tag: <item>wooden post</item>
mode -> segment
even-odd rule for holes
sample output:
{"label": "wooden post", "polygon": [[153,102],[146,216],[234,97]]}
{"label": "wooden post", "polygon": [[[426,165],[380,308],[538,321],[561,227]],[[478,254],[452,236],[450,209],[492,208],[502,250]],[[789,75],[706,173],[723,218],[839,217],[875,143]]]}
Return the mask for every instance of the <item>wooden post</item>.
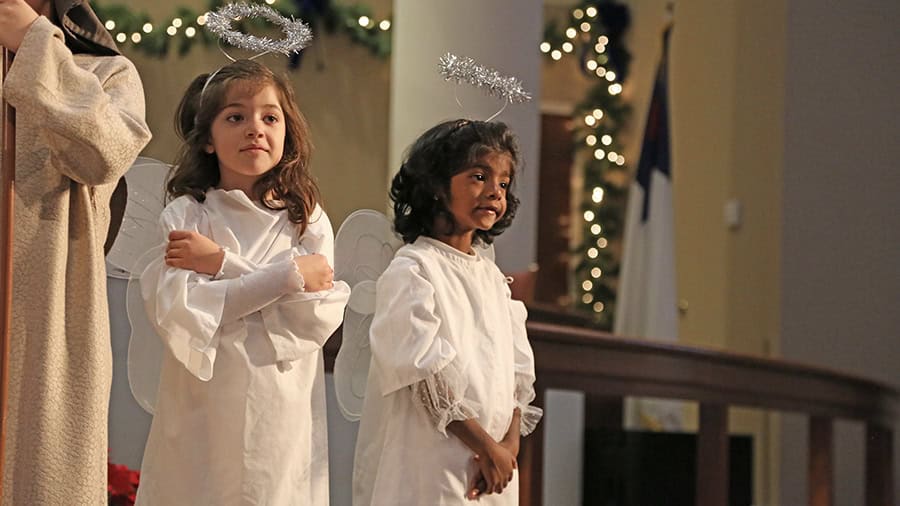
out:
{"label": "wooden post", "polygon": [[701,403],[700,408],[700,424],[697,438],[696,489],[695,506],[720,506],[728,504],[729,496],[729,450],[728,427],[728,406],[723,404]]}
{"label": "wooden post", "polygon": [[[544,424],[543,420],[530,435],[522,439],[520,449],[518,461],[519,465],[519,484],[520,506],[538,506],[542,505],[543,465]],[[545,407],[545,389],[537,384],[535,386],[536,398],[532,404]]]}
{"label": "wooden post", "polygon": [[865,460],[866,506],[890,506],[894,504],[893,497],[894,492],[893,479],[893,435],[892,430],[869,422],[866,428],[866,455]]}
{"label": "wooden post", "polygon": [[[0,148],[2,155],[2,167],[0,167],[0,223],[0,498],[3,490],[2,481],[5,451],[8,380],[9,348],[12,311],[12,272],[13,238],[14,188],[15,168],[15,122],[14,109],[4,100],[2,104],[2,120],[2,144]],[[4,81],[12,64],[13,53],[6,48],[2,48],[2,75],[0,81]]]}
{"label": "wooden post", "polygon": [[831,418],[814,416],[809,421],[808,499],[808,505],[813,506],[833,506],[834,476],[833,471],[833,422]]}

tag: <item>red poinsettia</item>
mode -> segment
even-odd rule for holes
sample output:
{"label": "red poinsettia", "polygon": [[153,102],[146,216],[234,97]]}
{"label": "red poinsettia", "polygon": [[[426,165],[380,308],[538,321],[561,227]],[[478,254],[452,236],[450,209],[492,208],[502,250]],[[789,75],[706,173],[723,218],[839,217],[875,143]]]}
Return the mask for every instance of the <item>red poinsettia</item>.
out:
{"label": "red poinsettia", "polygon": [[140,478],[140,472],[135,470],[130,470],[127,466],[118,464],[108,463],[108,486],[109,506],[133,506],[136,498],[136,493]]}

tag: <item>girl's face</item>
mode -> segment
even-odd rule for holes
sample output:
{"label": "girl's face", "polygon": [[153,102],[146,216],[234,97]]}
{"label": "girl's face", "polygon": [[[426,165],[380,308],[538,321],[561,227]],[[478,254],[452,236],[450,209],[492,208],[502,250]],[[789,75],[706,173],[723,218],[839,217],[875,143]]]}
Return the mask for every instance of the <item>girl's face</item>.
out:
{"label": "girl's face", "polygon": [[206,148],[207,153],[215,153],[218,160],[220,175],[219,187],[226,190],[241,189],[251,197],[254,183],[263,175],[279,163],[283,155],[286,129],[283,112],[276,89],[271,83],[260,87],[235,83],[226,92],[223,109],[215,116],[211,126],[211,139]]}
{"label": "girl's face", "polygon": [[450,182],[450,211],[456,223],[455,234],[472,234],[476,230],[489,230],[505,214],[507,205],[506,198],[508,188],[511,183],[513,163],[509,154],[505,152],[491,152],[481,157],[471,166],[454,175]]}

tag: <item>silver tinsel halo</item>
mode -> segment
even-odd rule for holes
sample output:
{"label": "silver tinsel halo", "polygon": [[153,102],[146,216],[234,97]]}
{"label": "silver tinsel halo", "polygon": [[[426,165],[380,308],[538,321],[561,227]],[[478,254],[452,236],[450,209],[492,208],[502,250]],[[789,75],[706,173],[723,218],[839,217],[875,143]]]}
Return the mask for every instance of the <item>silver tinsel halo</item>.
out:
{"label": "silver tinsel halo", "polygon": [[[214,12],[206,13],[206,28],[230,45],[240,48],[261,53],[276,52],[286,55],[299,52],[310,44],[312,37],[311,29],[302,21],[286,18],[270,7],[258,4],[235,3],[225,5]],[[239,32],[231,28],[232,22],[236,20],[257,17],[263,18],[281,27],[285,37],[279,40]]]}
{"label": "silver tinsel halo", "polygon": [[459,83],[464,82],[486,90],[488,94],[512,103],[523,103],[532,99],[531,95],[523,90],[521,82],[515,77],[501,75],[498,71],[477,64],[474,59],[467,57],[460,57],[451,53],[447,53],[439,59],[439,69],[445,80],[452,81]]}

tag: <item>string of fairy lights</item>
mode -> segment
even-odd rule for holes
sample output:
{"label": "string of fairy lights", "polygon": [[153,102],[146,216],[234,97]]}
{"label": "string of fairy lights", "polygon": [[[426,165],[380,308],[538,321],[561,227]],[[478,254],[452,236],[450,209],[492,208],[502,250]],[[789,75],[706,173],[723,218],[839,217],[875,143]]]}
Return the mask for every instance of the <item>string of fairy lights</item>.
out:
{"label": "string of fairy lights", "polygon": [[584,169],[583,195],[581,201],[581,215],[583,226],[582,241],[577,249],[582,256],[576,260],[574,268],[575,288],[573,300],[575,307],[592,313],[602,327],[611,327],[619,258],[608,249],[612,242],[620,239],[622,208],[624,190],[610,182],[609,174],[613,171],[624,171],[626,162],[616,135],[629,110],[620,97],[623,87],[608,55],[609,38],[597,7],[586,1],[581,6],[570,11],[565,27],[560,30],[550,24],[538,49],[554,63],[568,57],[578,56],[583,73],[596,79],[586,99],[576,109],[576,149],[589,152]]}
{"label": "string of fairy lights", "polygon": [[[130,44],[133,50],[162,58],[175,48],[181,54],[185,54],[194,43],[215,44],[217,39],[202,29],[206,22],[206,14],[228,3],[222,0],[211,0],[204,11],[195,11],[188,7],[178,7],[175,14],[166,17],[167,22],[155,23],[144,13],[134,12],[129,6],[98,0],[91,4],[118,44]],[[298,11],[293,1],[263,0],[268,5],[286,17],[297,16],[313,26],[323,26],[327,32],[339,31],[350,36],[351,40],[367,47],[381,58],[390,53],[390,32],[392,25],[391,19],[375,17],[367,6],[360,4],[336,4],[329,2],[320,10]],[[247,19],[240,21],[250,26],[266,26],[258,20]]]}

